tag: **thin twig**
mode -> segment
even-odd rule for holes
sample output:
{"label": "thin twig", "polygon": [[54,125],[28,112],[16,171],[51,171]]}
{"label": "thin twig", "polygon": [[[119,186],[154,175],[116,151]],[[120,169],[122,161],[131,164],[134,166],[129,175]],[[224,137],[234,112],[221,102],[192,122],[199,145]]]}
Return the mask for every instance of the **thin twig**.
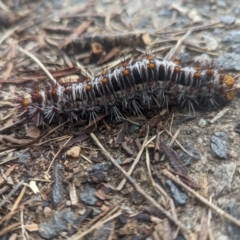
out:
{"label": "thin twig", "polygon": [[103,220],[109,217],[109,215],[112,215],[119,210],[119,206],[115,207],[115,208],[104,211],[98,215],[94,218],[89,221],[85,226],[86,229],[90,228],[92,226],[101,219]]}
{"label": "thin twig", "polygon": [[12,188],[12,190],[4,199],[0,204],[0,208],[5,204],[16,191],[22,186],[23,182],[23,180],[17,184],[13,190]]}
{"label": "thin twig", "polygon": [[[212,231],[211,224],[212,212],[210,208],[209,207],[208,216],[208,234],[209,240],[214,240],[213,232]],[[209,200],[210,203],[212,203],[212,197],[210,197]]]}
{"label": "thin twig", "polygon": [[0,38],[0,46],[4,40],[5,40],[15,32],[19,27],[15,27],[8,29],[5,33],[4,31],[4,35],[3,33],[2,36]]}
{"label": "thin twig", "polygon": [[[156,135],[151,138],[146,142],[145,147],[147,147],[152,141],[156,139],[157,135],[156,133]],[[162,131],[158,133],[160,135],[165,131]]]}
{"label": "thin twig", "polygon": [[[148,127],[147,131],[144,141],[139,152],[138,153],[138,154],[133,163],[128,171],[128,172],[129,177],[132,173],[134,169],[138,163],[140,159],[145,148],[145,145],[148,139],[149,129]],[[116,189],[119,191],[121,191],[127,181],[127,180],[125,177],[120,183]]]}
{"label": "thin twig", "polygon": [[23,240],[26,240],[25,233],[26,230],[24,224],[24,218],[23,209],[20,214],[21,223],[22,237]]}
{"label": "thin twig", "polygon": [[[182,150],[183,151],[189,155],[189,156],[194,157],[194,156],[185,149],[177,139],[176,141],[175,141]],[[173,135],[165,128],[164,129],[173,139]]]}
{"label": "thin twig", "polygon": [[26,55],[36,62],[46,74],[49,78],[54,84],[57,84],[57,81],[56,80],[52,75],[47,69],[41,62],[38,58],[33,55],[33,54],[19,46],[18,45],[18,50]]}
{"label": "thin twig", "polygon": [[173,60],[178,56],[179,56],[181,46],[184,40],[190,35],[191,31],[192,30],[188,30],[178,41],[176,45],[172,48],[166,56],[165,59],[169,60]]}
{"label": "thin twig", "polygon": [[8,225],[8,226],[2,229],[0,229],[0,237],[3,236],[9,232],[13,231],[14,230],[19,226],[20,226],[20,225],[19,221],[18,223],[13,223],[12,225]]}
{"label": "thin twig", "polygon": [[19,205],[19,204],[21,201],[25,193],[26,189],[26,184],[21,191],[21,193],[19,195],[12,208],[11,211],[15,211]]}
{"label": "thin twig", "polygon": [[122,214],[122,210],[120,210],[120,211],[101,222],[98,222],[92,226],[92,227],[85,231],[79,234],[79,233],[76,234],[69,238],[69,240],[78,240],[82,239],[82,238],[96,229],[99,229],[100,228],[106,223]]}
{"label": "thin twig", "polygon": [[156,183],[152,176],[151,171],[150,160],[148,148],[146,148],[146,162],[151,183],[156,192],[161,196],[164,196],[165,200],[164,204],[166,205],[166,201],[170,206],[173,217],[176,219],[178,218],[177,215],[174,203],[172,199],[172,198],[169,197],[167,193],[160,185]]}

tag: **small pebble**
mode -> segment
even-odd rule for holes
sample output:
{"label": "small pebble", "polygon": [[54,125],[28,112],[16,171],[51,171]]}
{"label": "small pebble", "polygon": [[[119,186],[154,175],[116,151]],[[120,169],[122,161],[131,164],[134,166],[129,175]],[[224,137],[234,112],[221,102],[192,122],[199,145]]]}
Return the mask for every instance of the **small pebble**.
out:
{"label": "small pebble", "polygon": [[212,155],[221,159],[226,159],[227,157],[227,145],[226,134],[223,132],[216,132],[212,135],[211,140],[211,145]]}
{"label": "small pebble", "polygon": [[44,216],[47,217],[51,216],[52,214],[52,209],[49,207],[45,207],[43,210]]}
{"label": "small pebble", "polygon": [[80,154],[81,148],[78,146],[76,146],[72,148],[67,151],[66,154],[68,157],[77,158],[81,155]]}
{"label": "small pebble", "polygon": [[205,119],[201,118],[199,121],[198,125],[201,127],[202,127],[206,126],[207,122]]}
{"label": "small pebble", "polygon": [[237,159],[238,155],[237,154],[234,150],[230,150],[232,151],[228,151],[230,152],[228,153],[231,158],[236,159]]}

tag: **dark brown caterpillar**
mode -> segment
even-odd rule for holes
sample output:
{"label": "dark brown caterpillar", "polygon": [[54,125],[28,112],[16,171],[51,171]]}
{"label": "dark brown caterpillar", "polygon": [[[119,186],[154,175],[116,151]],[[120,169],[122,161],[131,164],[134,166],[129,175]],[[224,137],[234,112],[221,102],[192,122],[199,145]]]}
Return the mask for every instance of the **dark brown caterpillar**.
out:
{"label": "dark brown caterpillar", "polygon": [[142,60],[134,62],[130,64],[124,61],[121,66],[109,71],[105,70],[98,76],[91,80],[87,78],[83,83],[69,83],[62,85],[48,83],[45,89],[34,88],[30,90],[26,96],[19,97],[19,101],[21,110],[21,116],[25,116],[29,119],[35,119],[35,125],[42,125],[43,123],[60,122],[67,117],[71,120],[78,120],[83,118],[87,118],[91,121],[96,119],[100,113],[104,113],[114,118],[122,117],[120,107],[140,115],[143,108],[150,108],[156,104],[159,108],[168,107],[169,101],[174,100],[178,102],[180,106],[188,108],[190,111],[194,111],[196,105],[204,105],[210,108],[218,106],[231,101],[233,97],[233,87],[235,83],[235,78],[211,67],[204,69],[197,67],[181,67],[178,62],[173,62],[158,58],[156,58],[151,55],[147,55]]}

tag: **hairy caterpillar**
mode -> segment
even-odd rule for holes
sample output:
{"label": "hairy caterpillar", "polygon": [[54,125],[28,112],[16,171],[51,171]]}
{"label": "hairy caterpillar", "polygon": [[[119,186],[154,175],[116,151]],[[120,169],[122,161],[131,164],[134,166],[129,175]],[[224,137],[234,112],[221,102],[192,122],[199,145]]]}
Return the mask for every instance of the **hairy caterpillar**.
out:
{"label": "hairy caterpillar", "polygon": [[36,125],[42,125],[43,123],[60,122],[64,119],[76,120],[88,118],[91,121],[97,119],[99,113],[103,113],[109,115],[113,118],[118,118],[123,116],[121,109],[141,115],[141,110],[145,108],[151,109],[155,104],[160,108],[167,107],[171,100],[175,101],[181,106],[193,111],[197,105],[203,105],[209,108],[215,107],[231,101],[233,97],[233,87],[235,83],[235,78],[211,67],[204,68],[199,66],[193,67],[181,67],[178,61],[173,62],[147,54],[143,59],[132,63],[122,62],[121,66],[111,70],[103,70],[101,74],[92,79],[86,78],[82,83],[66,83],[62,85],[47,83],[44,89],[37,87],[32,88],[27,94],[18,98],[21,111],[20,115],[33,120]]}

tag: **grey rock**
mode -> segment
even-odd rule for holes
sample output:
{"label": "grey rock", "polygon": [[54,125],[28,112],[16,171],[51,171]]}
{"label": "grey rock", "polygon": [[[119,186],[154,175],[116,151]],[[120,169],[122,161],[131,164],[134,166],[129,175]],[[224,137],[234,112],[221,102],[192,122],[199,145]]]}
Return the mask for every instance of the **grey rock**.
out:
{"label": "grey rock", "polygon": [[57,164],[54,170],[54,181],[52,190],[53,202],[55,205],[59,205],[62,201],[63,197],[63,181],[62,176],[60,171],[62,167],[62,165],[61,164]]}
{"label": "grey rock", "polygon": [[173,10],[166,8],[165,9],[164,7],[160,9],[158,13],[158,16],[165,17],[171,17],[173,13]]}
{"label": "grey rock", "polygon": [[216,132],[212,135],[211,140],[211,145],[212,155],[215,157],[222,159],[226,159],[227,157],[227,138],[225,133],[223,132]]}
{"label": "grey rock", "polygon": [[228,47],[227,53],[231,53],[233,54],[228,56],[230,57],[234,57],[234,54],[240,54],[240,44],[238,43],[233,45],[232,45]]}
{"label": "grey rock", "polygon": [[224,191],[230,191],[232,186],[233,177],[236,170],[236,164],[234,163],[231,163],[227,164],[222,164],[214,169],[214,177],[216,189],[216,193],[219,194],[223,192]]}
{"label": "grey rock", "polygon": [[[28,152],[21,154],[18,158],[18,163],[24,164],[29,161],[31,156],[29,152]],[[17,152],[16,155],[19,155],[19,152]]]}
{"label": "grey rock", "polygon": [[184,64],[182,65],[187,64],[192,60],[192,58],[189,53],[185,52],[181,55],[180,60],[181,64]]}
{"label": "grey rock", "polygon": [[215,28],[212,33],[213,35],[214,36],[220,38],[222,38],[222,36],[224,33],[223,29],[219,28]]}
{"label": "grey rock", "polygon": [[200,153],[192,147],[191,143],[187,142],[185,143],[183,143],[183,147],[193,156],[191,156],[185,152],[181,150],[178,154],[179,158],[183,161],[185,165],[189,165],[193,162],[198,161],[200,158]]}
{"label": "grey rock", "polygon": [[39,225],[39,232],[42,237],[46,239],[53,239],[53,238],[58,236],[61,232],[66,231],[69,229],[69,224],[73,225],[74,221],[78,218],[77,217],[73,211],[69,208],[66,208],[56,213],[46,222],[44,222]]}
{"label": "grey rock", "polygon": [[227,15],[220,17],[220,22],[221,22],[228,25],[234,24],[236,19],[235,18],[234,16],[230,15]]}
{"label": "grey rock", "polygon": [[209,16],[209,15],[211,11],[211,6],[208,4],[203,6],[201,14],[204,16]]}
{"label": "grey rock", "polygon": [[91,216],[94,217],[100,214],[101,213],[101,209],[100,211],[99,209],[95,207],[91,207],[92,211]]}
{"label": "grey rock", "polygon": [[177,205],[183,205],[185,204],[188,197],[187,194],[180,190],[178,186],[174,184],[171,180],[167,180],[166,182],[168,186],[169,187],[172,194],[174,200]]}
{"label": "grey rock", "polygon": [[[227,70],[231,70],[240,71],[240,63],[239,65],[240,59],[240,53],[239,55],[240,50],[237,51],[239,52],[228,53],[221,56],[217,59],[216,60],[215,64],[220,67],[224,66],[224,69]],[[239,36],[240,38],[240,33]]]}
{"label": "grey rock", "polygon": [[95,195],[96,189],[91,186],[88,183],[84,185],[84,188],[82,193],[80,193],[80,197],[81,201],[88,205],[95,205],[98,200]]}
{"label": "grey rock", "polygon": [[57,231],[54,226],[53,220],[52,219],[47,222],[41,223],[39,226],[39,232],[42,237],[46,239],[51,239],[57,236],[58,235]]}
{"label": "grey rock", "polygon": [[99,171],[104,171],[106,172],[111,169],[113,165],[112,164],[111,162],[101,162],[103,163],[98,163],[92,166],[89,170],[90,172]]}
{"label": "grey rock", "polygon": [[[229,221],[226,221],[225,227],[228,234],[229,239],[235,240],[239,240],[240,232],[240,227],[236,226],[236,225]],[[234,201],[236,200],[230,200],[226,206],[224,207],[227,212],[231,215],[239,220],[240,220],[240,204],[236,202]]]}
{"label": "grey rock", "polygon": [[223,38],[222,42],[226,44],[240,43],[240,31],[238,30],[234,30],[229,32],[228,32],[224,38]]}
{"label": "grey rock", "polygon": [[227,1],[225,0],[217,0],[216,3],[217,7],[227,8]]}
{"label": "grey rock", "polygon": [[177,237],[176,240],[186,240],[186,239],[182,234],[181,232],[180,232]]}
{"label": "grey rock", "polygon": [[234,11],[234,13],[235,15],[239,15],[240,13],[240,7],[238,6],[236,6],[233,11]]}

